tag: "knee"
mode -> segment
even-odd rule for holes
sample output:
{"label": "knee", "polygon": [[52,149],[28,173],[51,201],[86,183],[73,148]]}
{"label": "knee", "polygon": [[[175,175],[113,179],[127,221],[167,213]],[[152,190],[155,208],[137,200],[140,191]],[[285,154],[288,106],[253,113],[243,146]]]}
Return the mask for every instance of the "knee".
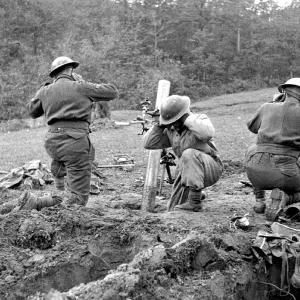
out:
{"label": "knee", "polygon": [[194,149],[190,148],[187,149],[182,152],[182,157],[184,158],[188,158],[190,159],[192,157],[196,157],[198,155],[199,151],[199,150]]}
{"label": "knee", "polygon": [[189,148],[185,150],[184,150],[182,154],[181,161],[184,163],[190,163],[196,160],[198,161],[201,160],[202,162],[201,151],[194,149]]}

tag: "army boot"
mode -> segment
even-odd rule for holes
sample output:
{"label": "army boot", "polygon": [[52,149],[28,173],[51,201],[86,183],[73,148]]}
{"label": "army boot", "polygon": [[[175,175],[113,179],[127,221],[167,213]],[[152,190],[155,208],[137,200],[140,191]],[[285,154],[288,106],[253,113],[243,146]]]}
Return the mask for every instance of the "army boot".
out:
{"label": "army boot", "polygon": [[49,193],[50,194],[46,194],[40,197],[38,197],[37,206],[37,210],[41,210],[42,208],[49,207],[62,203],[63,199],[61,196],[56,193],[55,194]]}
{"label": "army boot", "polygon": [[18,204],[19,210],[30,210],[35,209],[39,211],[40,210],[45,207],[48,207],[53,206],[62,202],[62,198],[60,196],[56,195],[46,194],[43,196],[39,197],[29,191],[24,191],[21,195],[18,200]]}
{"label": "army boot", "polygon": [[255,188],[254,189],[254,193],[256,201],[253,207],[253,209],[256,213],[263,214],[265,212],[266,208],[266,203],[265,192],[266,191]]}
{"label": "army boot", "polygon": [[188,210],[192,211],[197,212],[202,210],[202,200],[206,197],[206,193],[203,193],[203,195],[201,190],[196,190],[190,189],[187,201],[185,203],[178,205],[177,204],[174,208],[174,210]]}
{"label": "army boot", "polygon": [[278,188],[274,188],[276,189],[273,189],[270,196],[271,200],[271,201],[270,205],[266,208],[266,217],[268,221],[272,221],[272,222],[276,221],[279,215],[283,210],[289,203],[290,198],[288,194]]}

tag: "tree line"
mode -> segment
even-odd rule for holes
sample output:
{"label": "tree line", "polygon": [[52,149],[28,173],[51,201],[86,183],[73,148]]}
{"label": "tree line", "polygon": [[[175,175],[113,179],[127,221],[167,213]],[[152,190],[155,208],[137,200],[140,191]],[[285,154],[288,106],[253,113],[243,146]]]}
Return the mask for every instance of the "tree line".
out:
{"label": "tree line", "polygon": [[211,96],[277,85],[292,77],[300,77],[300,2],[295,0],[285,7],[279,7],[274,0],[87,0],[0,0],[0,120],[26,117],[25,103],[34,95],[38,88],[50,79],[48,75],[51,63],[57,56],[68,56],[80,62],[78,72],[84,79],[94,82],[112,82],[119,88],[121,98],[110,103],[111,109],[140,109],[140,102],[146,97],[155,100],[158,80],[165,79],[171,82],[171,93],[188,95],[194,102]]}

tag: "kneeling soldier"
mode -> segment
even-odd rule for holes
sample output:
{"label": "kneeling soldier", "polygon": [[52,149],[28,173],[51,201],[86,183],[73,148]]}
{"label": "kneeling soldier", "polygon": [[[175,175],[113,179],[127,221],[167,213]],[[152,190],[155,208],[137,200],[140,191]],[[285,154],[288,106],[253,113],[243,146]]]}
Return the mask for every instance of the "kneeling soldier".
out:
{"label": "kneeling soldier", "polygon": [[175,154],[179,159],[176,169],[174,182],[172,191],[172,195],[168,203],[168,210],[183,210],[200,211],[202,208],[202,201],[205,196],[203,189],[216,183],[219,179],[222,173],[223,167],[213,140],[215,130],[209,118],[204,114],[195,114],[190,111],[190,98],[186,96],[173,95],[164,99],[160,108],[160,116],[159,123],[154,125],[143,138],[143,144],[146,149],[160,149],[172,147]]}
{"label": "kneeling soldier", "polygon": [[[47,84],[38,91],[33,99],[28,102],[27,107],[29,113],[32,118],[37,118],[44,115],[50,130],[46,134],[45,148],[48,154],[52,159],[51,170],[55,180],[57,191],[48,196],[38,197],[27,191],[22,194],[19,200],[20,209],[40,209],[46,206],[51,206],[57,203],[63,202],[67,204],[71,204],[86,205],[90,191],[90,183],[92,163],[95,157],[95,152],[89,137],[89,126],[91,122],[91,115],[94,102],[114,100],[118,95],[118,91],[114,85],[110,84],[97,84],[84,81],[80,75],[73,73],[73,69],[77,68],[79,63],[67,57],[63,56],[57,58],[52,62],[51,69],[49,76],[53,78],[53,83]],[[66,189],[64,192],[64,178],[66,175]]]}
{"label": "kneeling soldier", "polygon": [[[263,104],[248,122],[247,125],[249,130],[257,135],[257,140],[256,144],[250,146],[246,153],[245,162],[248,177],[254,188],[254,193],[256,200],[254,207],[254,211],[258,213],[266,213],[266,218],[270,221],[275,221],[286,206],[295,203],[300,202],[300,163],[299,159],[300,151],[300,78],[292,78],[285,83],[278,86],[281,95],[276,97],[278,101],[273,101]],[[272,190],[270,195],[271,201],[270,206],[266,206],[265,190]]]}

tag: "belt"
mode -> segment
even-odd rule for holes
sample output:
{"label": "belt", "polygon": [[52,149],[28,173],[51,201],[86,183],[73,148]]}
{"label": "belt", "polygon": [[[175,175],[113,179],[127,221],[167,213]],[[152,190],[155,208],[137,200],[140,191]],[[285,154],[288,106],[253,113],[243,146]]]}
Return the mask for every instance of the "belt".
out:
{"label": "belt", "polygon": [[273,144],[257,144],[257,148],[255,152],[257,153],[262,152],[266,152],[272,154],[279,155],[283,155],[292,156],[298,158],[300,154],[300,152],[299,150],[288,146]]}
{"label": "belt", "polygon": [[67,121],[63,120],[65,121],[58,121],[50,125],[49,126],[50,131],[56,131],[62,129],[66,129],[77,130],[75,129],[84,130],[88,132],[89,132],[89,123],[84,121]]}

